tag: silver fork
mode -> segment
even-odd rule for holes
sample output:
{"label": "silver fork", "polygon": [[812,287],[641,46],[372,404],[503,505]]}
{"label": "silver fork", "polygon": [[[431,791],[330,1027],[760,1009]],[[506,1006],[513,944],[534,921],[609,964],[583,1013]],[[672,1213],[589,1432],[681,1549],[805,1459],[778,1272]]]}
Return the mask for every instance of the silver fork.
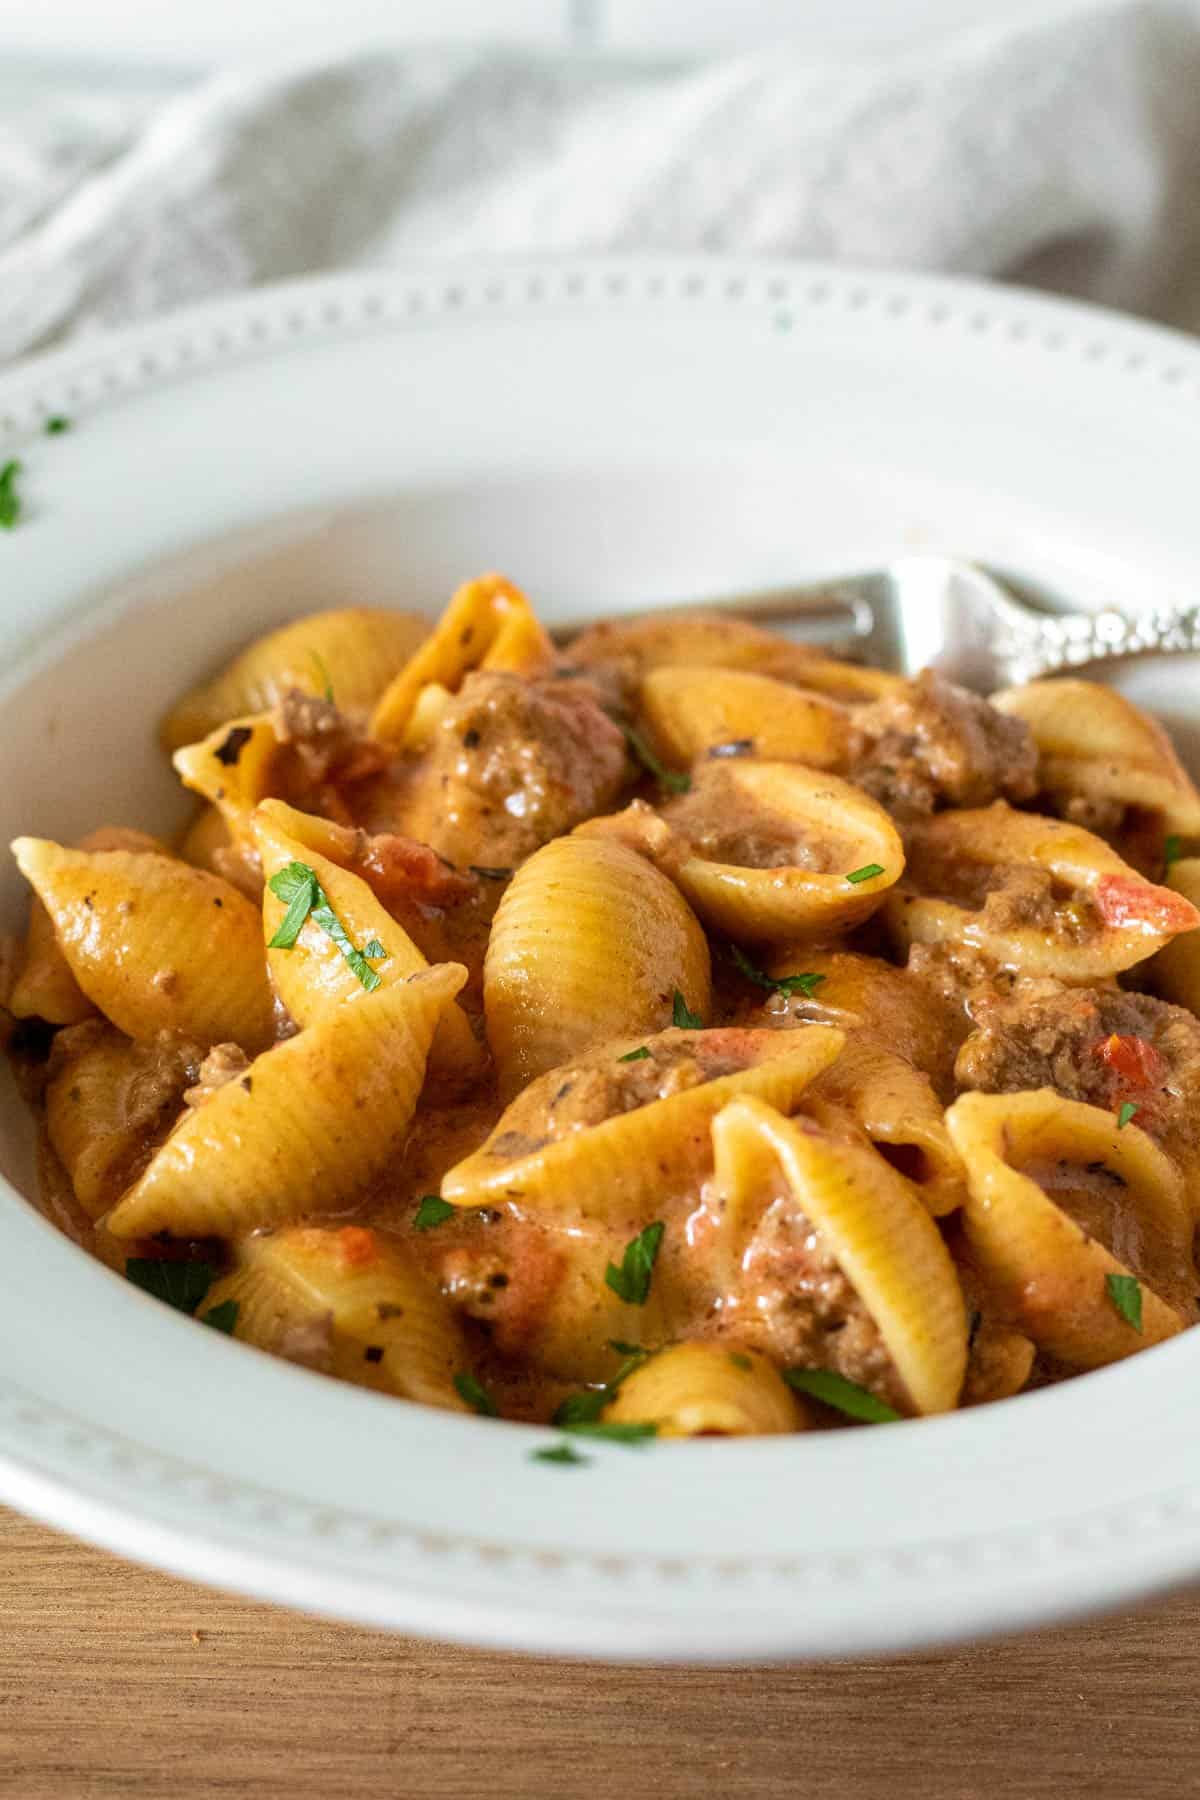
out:
{"label": "silver fork", "polygon": [[931,663],[952,680],[985,693],[1033,679],[1116,659],[1200,650],[1200,606],[1178,608],[1156,607],[1128,614],[1109,609],[1096,612],[1059,611],[1015,595],[983,569],[965,561],[931,554],[898,558],[882,570],[824,583],[767,589],[698,600],[666,611],[717,610],[785,631],[786,635],[817,642],[833,654],[909,675]]}

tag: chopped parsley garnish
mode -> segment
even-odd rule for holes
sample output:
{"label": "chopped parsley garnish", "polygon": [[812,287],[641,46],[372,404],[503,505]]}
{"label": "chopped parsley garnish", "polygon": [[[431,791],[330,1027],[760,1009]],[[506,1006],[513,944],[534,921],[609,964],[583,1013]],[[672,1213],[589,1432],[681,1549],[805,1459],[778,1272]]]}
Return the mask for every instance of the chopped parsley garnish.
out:
{"label": "chopped parsley garnish", "polygon": [[626,1063],[650,1058],[650,1050],[644,1045],[616,1058],[619,1062]]}
{"label": "chopped parsley garnish", "polygon": [[273,937],[269,940],[268,948],[292,949],[309,916],[336,944],[350,968],[365,989],[372,992],[381,985],[381,976],[369,966],[368,957],[387,957],[384,947],[375,938],[361,951],[354,945],[335,913],[313,869],[302,862],[293,861],[272,876],[267,885],[288,909]]}
{"label": "chopped parsley garnish", "polygon": [[1182,846],[1181,837],[1176,834],[1171,834],[1166,837],[1164,845],[1164,867],[1166,871],[1170,870],[1174,863],[1180,860],[1182,855]]}
{"label": "chopped parsley garnish", "polygon": [[611,1339],[607,1341],[608,1347],[621,1357],[634,1357],[643,1358],[651,1354],[641,1346],[623,1340]]}
{"label": "chopped parsley garnish", "polygon": [[1106,1291],[1111,1304],[1120,1317],[1136,1331],[1142,1334],[1142,1292],[1138,1280],[1129,1274],[1108,1273],[1105,1278]]}
{"label": "chopped parsley garnish", "polygon": [[650,1350],[618,1340],[609,1340],[609,1347],[624,1359],[620,1367],[610,1381],[598,1387],[586,1389],[567,1396],[560,1404],[553,1416],[552,1423],[564,1429],[597,1422],[603,1410],[610,1403],[625,1380],[654,1353]]}
{"label": "chopped parsley garnish", "polygon": [[808,999],[812,997],[816,988],[827,978],[823,973],[811,972],[792,974],[777,978],[771,977],[752,963],[738,945],[730,944],[730,951],[733,962],[741,974],[754,985],[790,996],[798,992]]}
{"label": "chopped parsley garnish", "polygon": [[618,1422],[614,1421],[581,1421],[562,1424],[562,1429],[576,1435],[596,1438],[631,1446],[639,1446],[656,1437],[659,1429],[657,1422],[643,1421]]}
{"label": "chopped parsley garnish", "polygon": [[847,874],[845,878],[848,883],[855,884],[864,883],[885,873],[884,866],[877,863],[869,863]]}
{"label": "chopped parsley garnish", "polygon": [[131,1258],[126,1261],[125,1274],[134,1285],[176,1309],[188,1314],[193,1314],[215,1280],[215,1271],[209,1263],[151,1258]]}
{"label": "chopped parsley garnish", "polygon": [[460,1371],[454,1375],[453,1382],[456,1390],[462,1399],[478,1413],[484,1416],[499,1417],[499,1410],[493,1397],[475,1375],[469,1371]]}
{"label": "chopped parsley garnish", "polygon": [[729,1361],[737,1368],[745,1372],[752,1372],[754,1366],[750,1357],[741,1352],[729,1352]]}
{"label": "chopped parsley garnish", "polygon": [[622,1263],[619,1267],[611,1262],[606,1267],[605,1280],[610,1289],[625,1303],[640,1306],[644,1305],[649,1294],[654,1266],[665,1231],[665,1223],[656,1220],[629,1242],[625,1249]]}
{"label": "chopped parsley garnish", "polygon": [[495,881],[506,881],[511,878],[514,872],[511,867],[495,867],[475,865],[468,865],[469,870],[481,879]]}
{"label": "chopped parsley garnish", "polygon": [[331,678],[326,663],[315,649],[310,652],[310,658],[316,670],[321,686],[321,696],[326,702],[334,703],[334,692]]}
{"label": "chopped parsley garnish", "polygon": [[201,1316],[202,1323],[227,1335],[232,1335],[235,1329],[241,1304],[235,1299],[229,1299],[212,1308]]}
{"label": "chopped parsley garnish", "polygon": [[1139,1109],[1136,1103],[1127,1100],[1121,1106],[1117,1115],[1117,1129],[1123,1129],[1132,1121]]}
{"label": "chopped parsley garnish", "polygon": [[754,740],[750,738],[743,738],[716,744],[709,747],[707,755],[710,759],[735,758],[752,754],[754,747]]}
{"label": "chopped parsley garnish", "polygon": [[898,1421],[902,1415],[865,1388],[831,1371],[825,1370],[795,1369],[785,1371],[785,1379],[792,1388],[842,1412],[850,1417],[863,1422],[878,1423]]}
{"label": "chopped parsley garnish", "polygon": [[442,1224],[454,1215],[457,1209],[437,1195],[425,1194],[420,1201],[413,1222],[415,1229],[425,1231]]}
{"label": "chopped parsley garnish", "polygon": [[54,436],[63,434],[71,429],[72,421],[64,415],[52,415],[46,419],[43,430],[47,436]]}
{"label": "chopped parsley garnish", "polygon": [[688,792],[691,786],[691,775],[667,769],[638,730],[626,722],[618,721],[629,745],[638,761],[666,792],[680,794]]}
{"label": "chopped parsley garnish", "polygon": [[21,501],[16,489],[16,480],[22,469],[20,461],[14,459],[7,462],[0,469],[0,529],[14,529],[21,514]]}
{"label": "chopped parsley garnish", "polygon": [[702,1017],[690,1010],[681,991],[676,989],[673,995],[672,1024],[677,1028],[693,1030],[705,1029]]}
{"label": "chopped parsley garnish", "polygon": [[532,1460],[556,1465],[579,1466],[587,1464],[590,1459],[580,1454],[570,1442],[563,1442],[555,1445],[538,1449],[530,1453]]}

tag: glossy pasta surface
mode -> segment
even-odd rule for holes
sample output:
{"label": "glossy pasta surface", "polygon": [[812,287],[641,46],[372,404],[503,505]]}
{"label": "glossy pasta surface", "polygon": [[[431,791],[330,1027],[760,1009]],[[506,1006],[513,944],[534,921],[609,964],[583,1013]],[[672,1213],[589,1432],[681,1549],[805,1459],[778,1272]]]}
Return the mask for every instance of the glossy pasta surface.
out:
{"label": "glossy pasta surface", "polygon": [[3,1029],[42,1136],[45,1210],[84,1246],[146,1291],[249,1346],[403,1402],[556,1426],[561,1436],[532,1453],[549,1465],[585,1464],[598,1444],[860,1428],[981,1404],[1102,1367],[1174,1336],[1200,1319],[1200,798],[1161,727],[1115,693],[1071,677],[981,698],[927,670],[914,680],[846,665],[731,618],[672,614],[598,626],[558,649],[526,596],[501,575],[463,585],[437,621],[353,607],[297,620],[243,648],[178,701],[159,734],[195,810],[173,845],[127,828],[120,797],[80,845],[26,835],[12,849],[32,891],[28,932],[4,956]]}

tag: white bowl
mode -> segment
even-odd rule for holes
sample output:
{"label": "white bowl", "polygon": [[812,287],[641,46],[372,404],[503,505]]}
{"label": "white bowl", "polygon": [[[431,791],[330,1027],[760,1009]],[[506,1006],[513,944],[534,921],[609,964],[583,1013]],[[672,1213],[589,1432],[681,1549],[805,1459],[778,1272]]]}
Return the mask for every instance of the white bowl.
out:
{"label": "white bowl", "polygon": [[[308,284],[255,294],[23,366],[0,380],[0,458],[21,455],[26,516],[0,543],[3,830],[74,835],[101,821],[165,825],[180,804],[150,734],[167,701],[245,636],[307,608],[356,600],[437,607],[458,579],[501,565],[554,617],[869,566],[914,546],[972,554],[1085,604],[1193,597],[1199,552],[1195,473],[1200,464],[1200,348],[1172,335],[1083,308],[970,284],[792,266],[638,263],[446,268]],[[535,1651],[685,1659],[815,1656],[899,1649],[1111,1606],[1200,1573],[1200,1452],[1189,1418],[1200,1374],[1200,1333],[1058,1388],[946,1419],[797,1439],[597,1448],[586,1469],[530,1462],[537,1429],[439,1414],[324,1380],[196,1328],[85,1257],[25,1203],[33,1181],[29,1122],[7,1086],[1,1108],[0,1498],[119,1551],[210,1581],[331,1614],[428,1634]],[[1131,668],[1123,684],[1200,749],[1192,660]],[[21,918],[21,883],[7,871],[0,896],[9,928]],[[53,413],[74,419],[69,435],[38,435]]]}

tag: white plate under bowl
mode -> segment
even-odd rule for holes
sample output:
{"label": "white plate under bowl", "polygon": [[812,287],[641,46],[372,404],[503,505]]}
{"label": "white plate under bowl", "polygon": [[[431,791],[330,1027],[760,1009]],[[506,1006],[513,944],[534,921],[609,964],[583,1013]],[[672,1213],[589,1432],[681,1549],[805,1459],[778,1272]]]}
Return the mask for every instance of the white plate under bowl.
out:
{"label": "white plate under bowl", "polygon": [[[969,553],[1083,604],[1192,597],[1200,556],[1200,347],[1088,309],[983,286],[809,267],[641,262],[420,270],[265,291],[25,365],[0,379],[0,457],[21,456],[25,519],[0,541],[0,826],[69,836],[101,821],[166,823],[179,804],[150,737],[161,708],[239,640],[304,608],[366,600],[438,607],[453,583],[490,565],[506,568],[556,618],[569,603],[591,611],[855,568],[919,547]],[[601,1656],[718,1659],[831,1655],[911,1647],[1111,1606],[1200,1574],[1200,1445],[1190,1422],[1200,1378],[1200,1332],[1063,1387],[945,1419],[811,1437],[596,1449],[584,1469],[531,1462],[539,1429],[430,1412],[319,1378],[197,1328],[80,1254],[29,1207],[30,1133],[11,1092],[1,1113],[0,1497],[80,1535],[197,1578],[346,1618],[499,1646]],[[1196,741],[1197,665],[1193,661],[1131,669],[1128,689]],[[20,919],[20,883],[7,872],[0,895],[8,926]],[[69,435],[40,435],[54,413],[71,415]]]}

